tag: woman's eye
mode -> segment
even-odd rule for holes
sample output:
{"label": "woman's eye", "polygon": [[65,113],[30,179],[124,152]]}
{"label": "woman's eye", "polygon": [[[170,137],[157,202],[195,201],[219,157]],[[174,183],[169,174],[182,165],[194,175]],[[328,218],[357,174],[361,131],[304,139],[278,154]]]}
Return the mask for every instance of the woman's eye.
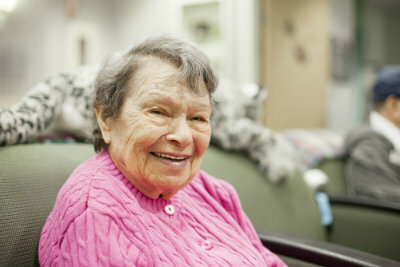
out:
{"label": "woman's eye", "polygon": [[203,117],[199,116],[195,116],[197,117],[193,117],[192,120],[202,122],[207,122],[207,119]]}
{"label": "woman's eye", "polygon": [[159,110],[152,110],[151,113],[157,115],[164,115],[165,113],[163,111]]}

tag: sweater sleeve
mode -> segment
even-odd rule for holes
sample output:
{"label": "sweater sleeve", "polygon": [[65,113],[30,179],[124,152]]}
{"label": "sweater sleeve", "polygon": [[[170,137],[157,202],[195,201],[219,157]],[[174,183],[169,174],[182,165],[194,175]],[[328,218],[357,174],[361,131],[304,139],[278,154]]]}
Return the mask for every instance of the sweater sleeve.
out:
{"label": "sweater sleeve", "polygon": [[140,240],[133,237],[125,232],[118,221],[115,220],[108,215],[88,209],[74,220],[67,229],[59,246],[59,251],[58,256],[54,262],[44,265],[47,266],[138,266],[146,266],[150,264],[146,260],[147,257],[143,257],[148,253],[140,250],[144,247],[140,245]]}
{"label": "sweater sleeve", "polygon": [[215,193],[215,197],[219,199],[218,200],[231,215],[238,223],[246,235],[253,245],[260,253],[263,257],[268,266],[282,267],[287,266],[282,260],[268,249],[269,248],[264,247],[256,232],[256,231],[250,220],[243,210],[240,201],[239,197],[236,191],[233,186],[226,182],[218,179],[214,179],[215,183],[215,190],[211,190]]}

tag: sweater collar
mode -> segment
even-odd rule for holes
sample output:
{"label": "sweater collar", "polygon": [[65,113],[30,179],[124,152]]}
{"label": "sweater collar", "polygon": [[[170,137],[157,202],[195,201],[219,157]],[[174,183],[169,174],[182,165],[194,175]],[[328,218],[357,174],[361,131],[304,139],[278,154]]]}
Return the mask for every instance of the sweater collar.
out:
{"label": "sweater collar", "polygon": [[156,199],[152,199],[148,197],[141,192],[131,183],[129,181],[122,173],[117,167],[113,161],[107,149],[97,156],[101,162],[102,166],[106,168],[111,175],[123,184],[123,186],[127,188],[138,202],[139,202],[141,206],[152,210],[156,210],[163,209],[165,205],[172,204],[177,204],[181,202],[182,194],[183,189],[179,190],[170,200],[166,200],[161,198]]}

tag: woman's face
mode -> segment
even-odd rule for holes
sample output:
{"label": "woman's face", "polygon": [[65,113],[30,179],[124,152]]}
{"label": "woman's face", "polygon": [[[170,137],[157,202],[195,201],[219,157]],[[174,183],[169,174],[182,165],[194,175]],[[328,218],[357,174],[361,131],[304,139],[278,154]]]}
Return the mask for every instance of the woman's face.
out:
{"label": "woman's face", "polygon": [[166,199],[170,199],[175,193],[191,181],[199,170],[203,156],[209,144],[211,134],[210,119],[212,110],[208,92],[204,84],[198,94],[194,93],[182,83],[171,83],[171,78],[178,74],[177,68],[160,60],[153,60],[140,67],[137,72],[131,89],[126,98],[119,117],[114,120],[102,121],[98,113],[97,116],[104,140],[108,145],[109,152],[116,166],[137,189],[147,196],[154,199],[161,196]]}

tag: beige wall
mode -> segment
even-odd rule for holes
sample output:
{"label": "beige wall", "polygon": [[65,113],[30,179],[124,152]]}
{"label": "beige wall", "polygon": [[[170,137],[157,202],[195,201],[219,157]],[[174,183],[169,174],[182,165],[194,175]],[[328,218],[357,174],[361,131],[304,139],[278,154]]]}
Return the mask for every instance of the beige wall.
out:
{"label": "beige wall", "polygon": [[274,129],[281,129],[299,127],[325,127],[325,97],[328,84],[329,70],[329,35],[328,31],[329,13],[329,0],[261,0],[261,7],[263,27],[261,27],[262,41],[261,51],[262,57],[262,79],[269,92],[265,107],[264,121],[267,126]]}

